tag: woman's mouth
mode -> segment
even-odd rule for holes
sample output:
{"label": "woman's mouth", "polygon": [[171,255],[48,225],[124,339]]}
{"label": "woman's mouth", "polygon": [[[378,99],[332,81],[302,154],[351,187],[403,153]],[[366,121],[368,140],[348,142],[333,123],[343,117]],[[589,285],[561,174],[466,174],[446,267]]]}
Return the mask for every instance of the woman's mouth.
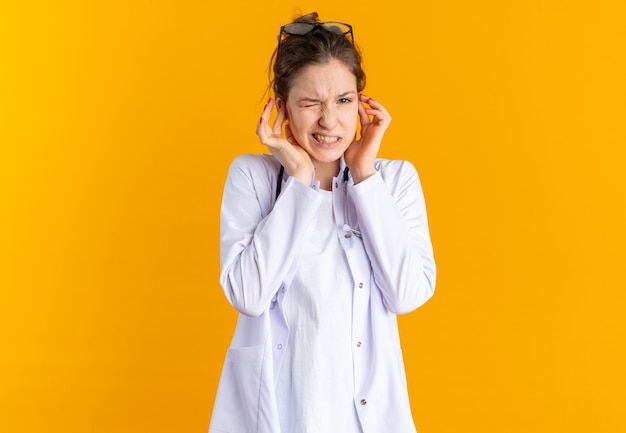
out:
{"label": "woman's mouth", "polygon": [[316,141],[317,141],[324,144],[332,144],[337,142],[340,138],[341,137],[333,136],[329,136],[318,134],[312,134]]}

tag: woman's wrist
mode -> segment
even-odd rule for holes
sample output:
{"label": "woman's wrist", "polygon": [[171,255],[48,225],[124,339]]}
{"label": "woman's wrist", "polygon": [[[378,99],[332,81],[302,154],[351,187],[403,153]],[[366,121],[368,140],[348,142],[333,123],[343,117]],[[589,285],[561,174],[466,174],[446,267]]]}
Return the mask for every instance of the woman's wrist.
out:
{"label": "woman's wrist", "polygon": [[372,166],[371,167],[363,168],[350,169],[352,176],[352,178],[355,185],[367,179],[376,173],[377,173],[376,167]]}

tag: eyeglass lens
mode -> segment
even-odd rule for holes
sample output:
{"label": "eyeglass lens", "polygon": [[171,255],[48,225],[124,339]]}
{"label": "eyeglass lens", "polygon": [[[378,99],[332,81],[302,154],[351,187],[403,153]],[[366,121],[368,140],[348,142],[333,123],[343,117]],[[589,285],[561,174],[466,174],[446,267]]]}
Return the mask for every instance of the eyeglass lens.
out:
{"label": "eyeglass lens", "polygon": [[283,31],[288,34],[293,35],[300,35],[298,36],[306,35],[318,26],[324,28],[324,29],[337,34],[348,34],[351,30],[349,26],[345,24],[337,22],[326,22],[322,23],[293,23],[283,26]]}

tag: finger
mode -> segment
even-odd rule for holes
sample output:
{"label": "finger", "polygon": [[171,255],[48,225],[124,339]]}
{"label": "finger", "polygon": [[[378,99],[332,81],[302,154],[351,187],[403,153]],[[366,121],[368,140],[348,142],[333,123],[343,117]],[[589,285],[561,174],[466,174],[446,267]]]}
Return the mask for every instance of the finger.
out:
{"label": "finger", "polygon": [[272,110],[275,104],[275,103],[274,99],[270,97],[268,101],[264,107],[261,117],[265,123],[269,122]]}
{"label": "finger", "polygon": [[377,123],[384,122],[388,123],[391,121],[391,117],[385,107],[377,101],[372,98],[362,94],[363,99],[365,99],[370,108],[366,108],[366,111],[369,115],[374,117],[373,121]]}
{"label": "finger", "polygon": [[371,106],[373,102],[374,103],[378,103],[374,99],[362,93],[360,93],[359,96],[360,101],[361,101],[364,103],[366,103]]}
{"label": "finger", "polygon": [[391,121],[391,117],[390,115],[384,106],[376,101],[374,101],[374,103],[369,105],[373,111],[374,110],[389,121]]}
{"label": "finger", "polygon": [[378,101],[373,98],[363,94],[360,94],[360,95],[362,101],[367,103],[371,108],[375,109],[380,110],[386,113],[387,111],[383,105]]}
{"label": "finger", "polygon": [[269,121],[271,114],[272,109],[274,105],[274,100],[270,97],[262,112],[261,116],[257,124],[256,132],[259,137],[263,139],[268,134],[266,129],[269,125]]}
{"label": "finger", "polygon": [[366,108],[363,104],[363,102],[359,101],[358,108],[358,112],[361,125],[366,125],[370,123],[371,123],[371,121]]}
{"label": "finger", "polygon": [[373,117],[373,123],[386,122],[390,122],[391,118],[389,115],[381,110],[373,109],[366,109],[367,114]]}
{"label": "finger", "polygon": [[278,137],[282,136],[282,128],[285,121],[286,115],[285,111],[284,104],[278,104],[277,107],[277,116],[274,122],[272,129],[273,134]]}

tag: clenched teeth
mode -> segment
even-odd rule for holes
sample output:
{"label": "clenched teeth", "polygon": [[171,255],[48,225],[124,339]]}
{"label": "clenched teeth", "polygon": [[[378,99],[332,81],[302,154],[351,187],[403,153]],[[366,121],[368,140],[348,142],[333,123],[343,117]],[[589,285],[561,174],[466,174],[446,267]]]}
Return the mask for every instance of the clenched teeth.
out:
{"label": "clenched teeth", "polygon": [[324,143],[333,143],[337,141],[338,141],[339,137],[326,136],[318,134],[314,134],[314,138],[319,142]]}

